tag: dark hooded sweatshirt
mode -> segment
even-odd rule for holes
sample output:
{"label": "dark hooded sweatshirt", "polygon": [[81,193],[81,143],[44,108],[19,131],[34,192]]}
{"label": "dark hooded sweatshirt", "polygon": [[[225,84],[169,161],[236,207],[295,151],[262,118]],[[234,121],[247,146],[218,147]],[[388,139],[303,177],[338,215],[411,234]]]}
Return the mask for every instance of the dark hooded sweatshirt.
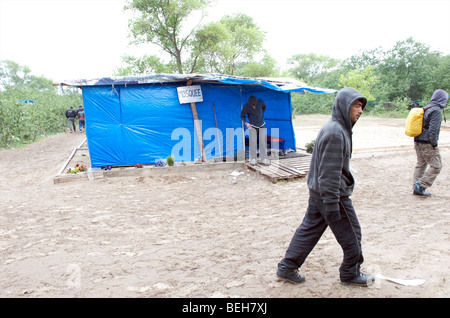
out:
{"label": "dark hooded sweatshirt", "polygon": [[426,143],[430,144],[434,147],[438,147],[438,142],[442,117],[441,111],[445,106],[448,100],[448,93],[441,89],[437,89],[433,94],[430,102],[424,108],[423,127],[421,135],[414,138],[414,141],[420,143]]}
{"label": "dark hooded sweatshirt", "polygon": [[342,88],[337,95],[332,110],[332,117],[321,129],[316,139],[312,156],[308,178],[308,186],[312,197],[322,199],[327,211],[339,211],[339,201],[341,197],[348,197],[352,194],[354,186],[354,179],[350,171],[350,159],[352,151],[352,126],[350,115],[350,109],[352,104],[357,100],[361,100],[364,108],[367,102],[366,98],[360,93],[352,88]]}

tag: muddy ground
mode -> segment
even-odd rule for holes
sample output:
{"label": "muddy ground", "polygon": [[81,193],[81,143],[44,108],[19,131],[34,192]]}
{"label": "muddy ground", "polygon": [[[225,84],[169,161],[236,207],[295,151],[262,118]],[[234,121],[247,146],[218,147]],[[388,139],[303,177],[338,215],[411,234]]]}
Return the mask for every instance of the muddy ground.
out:
{"label": "muddy ground", "polygon": [[[188,297],[261,297],[265,298],[340,297],[398,298],[403,297],[450,297],[450,249],[450,128],[445,123],[439,140],[444,167],[430,191],[433,197],[425,199],[412,195],[411,187],[415,158],[411,139],[403,134],[403,120],[362,117],[354,129],[354,155],[351,162],[357,184],[352,199],[362,227],[363,237],[364,271],[395,278],[425,280],[420,286],[406,286],[378,278],[371,288],[342,286],[339,282],[338,268],[342,259],[341,249],[328,229],[301,269],[307,281],[298,286],[276,280],[276,265],[283,256],[293,233],[303,217],[307,206],[308,192],[305,178],[273,184],[264,177],[241,166],[231,166],[225,169],[198,169],[181,172],[155,175],[134,173],[108,178],[82,179],[54,184],[54,179],[72,152],[86,138],[83,133],[56,135],[25,147],[0,151],[0,297]],[[327,116],[298,116],[294,122],[298,148],[314,138]],[[78,153],[68,166],[85,162],[89,158]],[[236,178],[231,175],[233,171],[244,172]]]}

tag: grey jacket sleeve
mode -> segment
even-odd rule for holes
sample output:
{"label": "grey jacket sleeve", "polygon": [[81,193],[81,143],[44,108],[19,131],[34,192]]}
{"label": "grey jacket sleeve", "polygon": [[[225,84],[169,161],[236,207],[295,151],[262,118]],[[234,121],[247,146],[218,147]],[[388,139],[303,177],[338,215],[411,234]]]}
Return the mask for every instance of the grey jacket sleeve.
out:
{"label": "grey jacket sleeve", "polygon": [[343,151],[345,143],[342,136],[334,134],[328,136],[322,140],[321,147],[321,155],[318,164],[319,164],[318,171],[318,180],[321,198],[322,198],[327,211],[339,211],[340,190],[342,170],[344,162],[344,151]]}

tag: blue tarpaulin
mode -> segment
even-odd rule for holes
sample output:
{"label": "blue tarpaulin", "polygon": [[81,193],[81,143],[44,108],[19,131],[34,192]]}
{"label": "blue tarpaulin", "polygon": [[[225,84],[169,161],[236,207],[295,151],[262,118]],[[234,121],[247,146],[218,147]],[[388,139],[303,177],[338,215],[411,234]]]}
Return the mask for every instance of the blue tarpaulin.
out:
{"label": "blue tarpaulin", "polygon": [[292,83],[254,79],[239,78],[221,75],[162,75],[110,78],[64,82],[64,85],[78,86],[82,88],[86,122],[86,133],[92,168],[110,165],[117,166],[143,164],[154,164],[157,159],[164,159],[170,155],[174,155],[176,161],[192,161],[202,157],[194,125],[193,115],[190,104],[180,104],[176,88],[186,85],[187,80],[191,80],[193,85],[201,85],[203,101],[195,103],[203,139],[207,159],[219,156],[233,156],[245,146],[243,142],[243,127],[240,117],[241,108],[247,101],[249,96],[254,95],[265,101],[267,108],[265,114],[266,126],[269,135],[284,139],[284,147],[296,150],[294,129],[292,123],[292,109],[290,93],[307,90],[319,93],[333,93],[337,91],[309,87]]}

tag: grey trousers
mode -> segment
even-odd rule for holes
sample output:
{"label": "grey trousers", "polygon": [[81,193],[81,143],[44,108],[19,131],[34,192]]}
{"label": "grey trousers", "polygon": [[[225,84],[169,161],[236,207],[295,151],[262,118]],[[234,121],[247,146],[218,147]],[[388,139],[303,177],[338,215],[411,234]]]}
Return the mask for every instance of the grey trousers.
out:
{"label": "grey trousers", "polygon": [[415,145],[414,145],[417,157],[417,161],[414,172],[414,180],[413,184],[418,181],[420,186],[425,189],[431,187],[442,168],[442,161],[438,147],[434,148],[430,144],[426,144],[420,143],[415,142]]}
{"label": "grey trousers", "polygon": [[76,131],[75,120],[75,118],[69,117],[68,119],[69,127],[71,132],[74,131]]}
{"label": "grey trousers", "polygon": [[248,130],[249,132],[249,150],[250,156],[253,160],[257,158],[257,146],[259,142],[259,151],[260,159],[262,160],[267,158],[267,149],[266,132],[266,128],[252,128]]}

